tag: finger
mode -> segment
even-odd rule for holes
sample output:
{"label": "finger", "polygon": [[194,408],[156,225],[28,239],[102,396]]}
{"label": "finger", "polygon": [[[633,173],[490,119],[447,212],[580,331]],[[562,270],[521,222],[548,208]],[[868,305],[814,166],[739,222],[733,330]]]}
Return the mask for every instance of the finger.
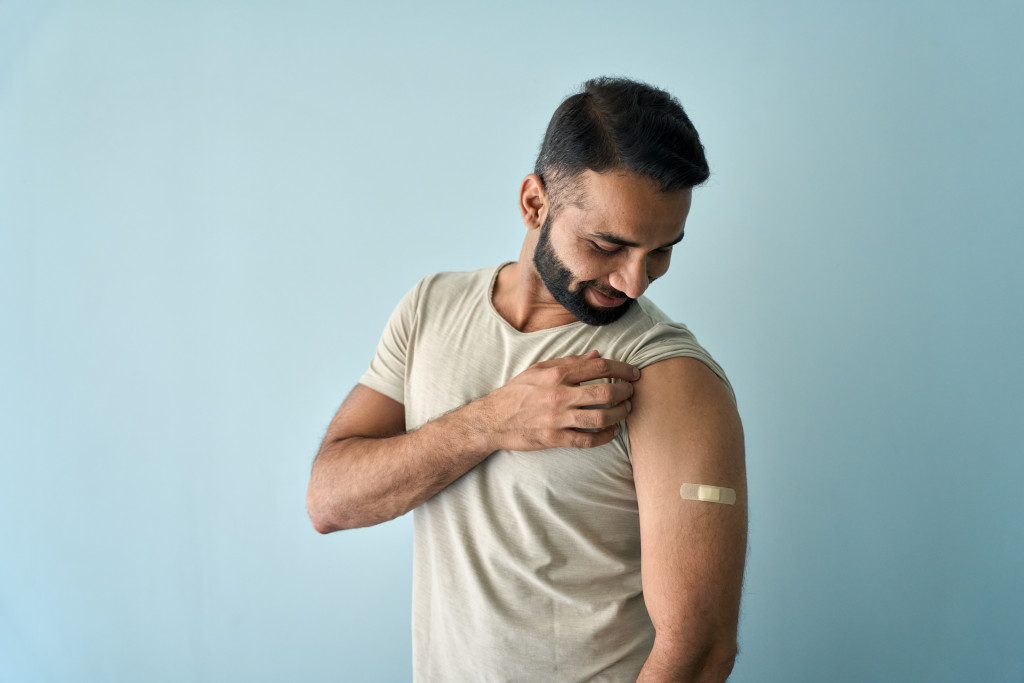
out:
{"label": "finger", "polygon": [[600,357],[600,352],[596,350],[592,350],[580,355],[565,356],[557,360],[567,362],[575,362],[595,359]]}
{"label": "finger", "polygon": [[604,358],[593,358],[579,361],[565,371],[565,380],[569,383],[577,384],[596,379],[607,378],[620,379],[626,381],[634,381],[640,377],[639,370],[633,366],[623,362]]}
{"label": "finger", "polygon": [[585,432],[573,430],[565,430],[566,441],[563,445],[569,447],[585,449],[597,447],[611,442],[619,434],[619,428],[616,424],[597,431],[589,432]]}
{"label": "finger", "polygon": [[570,401],[568,405],[572,407],[601,406],[610,406],[620,403],[633,396],[634,388],[632,382],[616,382],[612,383],[588,384],[577,387],[573,387]]}
{"label": "finger", "polygon": [[566,356],[539,362],[533,365],[534,367],[543,368],[569,364],[585,360],[595,359],[600,357],[600,351],[593,350],[581,355],[574,355]]}
{"label": "finger", "polygon": [[613,407],[596,409],[582,409],[571,412],[572,426],[578,429],[586,429],[590,430],[601,429],[614,425],[621,421],[626,419],[631,409],[631,404],[628,400]]}

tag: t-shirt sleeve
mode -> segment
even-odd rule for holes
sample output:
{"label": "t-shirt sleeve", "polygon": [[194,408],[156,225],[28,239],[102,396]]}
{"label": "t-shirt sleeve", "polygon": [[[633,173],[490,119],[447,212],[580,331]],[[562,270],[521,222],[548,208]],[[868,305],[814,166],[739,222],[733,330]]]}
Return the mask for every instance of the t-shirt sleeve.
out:
{"label": "t-shirt sleeve", "polygon": [[377,349],[368,369],[358,382],[404,404],[405,377],[410,342],[416,322],[418,301],[423,282],[421,281],[404,296],[390,317],[378,344]]}
{"label": "t-shirt sleeve", "polygon": [[643,335],[625,361],[640,368],[648,366],[660,361],[675,357],[690,357],[701,361],[721,379],[735,400],[735,393],[723,369],[697,341],[685,324],[662,322],[654,325]]}

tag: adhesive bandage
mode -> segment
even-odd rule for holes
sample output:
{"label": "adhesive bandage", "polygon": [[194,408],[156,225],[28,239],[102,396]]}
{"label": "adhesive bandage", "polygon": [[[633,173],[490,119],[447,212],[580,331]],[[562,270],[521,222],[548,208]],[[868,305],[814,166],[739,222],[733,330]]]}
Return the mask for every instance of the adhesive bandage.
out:
{"label": "adhesive bandage", "polygon": [[730,488],[714,486],[685,483],[680,487],[680,495],[683,499],[732,505],[735,503],[736,497],[735,491]]}

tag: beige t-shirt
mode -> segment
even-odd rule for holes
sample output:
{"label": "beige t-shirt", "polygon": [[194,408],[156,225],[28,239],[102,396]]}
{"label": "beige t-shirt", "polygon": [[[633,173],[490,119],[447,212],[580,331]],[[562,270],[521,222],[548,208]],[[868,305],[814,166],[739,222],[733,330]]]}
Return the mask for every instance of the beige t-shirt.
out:
{"label": "beige t-shirt", "polygon": [[[414,675],[416,681],[634,681],[653,645],[654,631],[644,604],[641,586],[638,507],[624,422],[619,436],[607,445],[591,449],[558,448],[531,452],[497,451],[414,511],[413,649]],[[404,404],[408,431],[493,391],[536,362],[598,350],[601,355],[643,367],[670,357],[687,356],[701,360],[729,385],[724,373],[684,325],[672,322],[645,297],[638,299],[621,319],[607,326],[590,326],[580,322],[528,333],[518,332],[495,309],[490,296],[500,266],[470,272],[440,273],[423,279],[404,297],[389,321],[369,369],[359,382]]]}

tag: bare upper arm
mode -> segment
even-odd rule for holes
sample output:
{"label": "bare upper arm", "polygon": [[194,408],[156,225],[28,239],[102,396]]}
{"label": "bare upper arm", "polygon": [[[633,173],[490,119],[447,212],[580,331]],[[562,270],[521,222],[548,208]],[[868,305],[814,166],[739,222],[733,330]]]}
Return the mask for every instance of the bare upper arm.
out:
{"label": "bare upper arm", "polygon": [[322,446],[350,437],[356,436],[378,438],[404,433],[406,429],[404,405],[381,393],[362,384],[357,384],[346,398],[335,414],[326,432]]}
{"label": "bare upper arm", "polygon": [[[732,396],[720,379],[700,361],[690,358],[673,358],[646,367],[637,381],[628,425],[640,517],[643,589],[648,610],[659,636],[678,640],[690,647],[734,647],[746,547],[747,498],[742,427]],[[684,482],[734,488],[737,501],[732,505],[681,499],[680,488]]]}

